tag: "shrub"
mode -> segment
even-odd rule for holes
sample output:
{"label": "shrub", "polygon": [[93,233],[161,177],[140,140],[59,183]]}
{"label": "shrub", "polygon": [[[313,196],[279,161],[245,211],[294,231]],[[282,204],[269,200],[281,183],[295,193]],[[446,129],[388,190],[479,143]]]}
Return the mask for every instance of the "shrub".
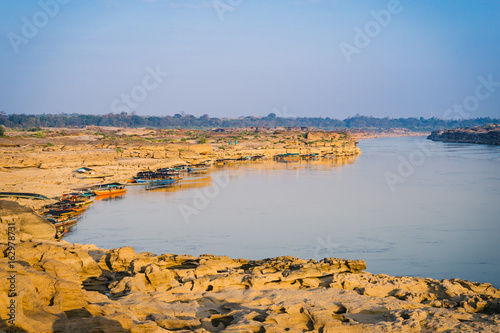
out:
{"label": "shrub", "polygon": [[207,139],[205,138],[201,138],[199,141],[200,144],[204,144],[207,143]]}
{"label": "shrub", "polygon": [[36,133],[29,135],[32,137],[39,138],[43,138],[45,137],[45,133],[42,131],[37,131]]}
{"label": "shrub", "polygon": [[0,125],[0,137],[4,137],[5,135],[5,127],[2,125]]}

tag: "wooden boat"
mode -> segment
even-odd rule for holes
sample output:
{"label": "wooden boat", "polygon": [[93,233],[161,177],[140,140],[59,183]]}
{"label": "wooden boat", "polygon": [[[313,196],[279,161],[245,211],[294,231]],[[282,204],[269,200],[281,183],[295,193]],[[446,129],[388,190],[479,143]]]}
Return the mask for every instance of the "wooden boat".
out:
{"label": "wooden boat", "polygon": [[40,194],[31,193],[15,192],[0,192],[0,197],[7,197],[24,198],[31,199],[46,200],[50,200],[49,198]]}
{"label": "wooden boat", "polygon": [[258,155],[254,156],[251,156],[251,161],[257,161],[265,159],[265,155]]}
{"label": "wooden boat", "polygon": [[71,205],[75,207],[87,206],[93,203],[93,199],[89,199],[88,197],[83,197],[67,196],[63,196],[59,203],[62,205],[66,204],[67,205]]}
{"label": "wooden boat", "polygon": [[82,174],[86,173],[90,174],[94,174],[94,170],[86,167],[82,167],[78,168],[75,172],[82,173]]}
{"label": "wooden boat", "polygon": [[172,171],[172,169],[163,168],[161,169],[157,169],[156,172],[151,171],[147,171],[139,172],[134,178],[134,183],[149,183],[154,180],[177,179],[182,179],[182,171]]}
{"label": "wooden boat", "polygon": [[148,181],[148,184],[171,184],[176,182],[178,180],[174,179],[155,179],[157,180],[152,180]]}
{"label": "wooden boat", "polygon": [[125,193],[126,191],[125,185],[118,183],[111,183],[107,184],[101,184],[93,188],[94,193],[98,196],[107,195],[109,195],[121,193]]}
{"label": "wooden boat", "polygon": [[48,207],[49,211],[55,212],[62,211],[71,211],[77,213],[81,213],[85,211],[87,207],[85,206],[76,206],[60,205],[56,205],[54,206]]}
{"label": "wooden boat", "polygon": [[318,154],[314,153],[310,154],[302,155],[299,156],[304,160],[314,160],[318,158]]}
{"label": "wooden boat", "polygon": [[234,159],[230,159],[226,161],[226,165],[236,165],[240,164],[241,161],[239,161]]}
{"label": "wooden boat", "polygon": [[65,194],[63,194],[63,198],[66,195],[74,195],[83,198],[87,198],[87,199],[93,196],[95,196],[94,192],[89,188],[81,188],[79,189],[73,189],[71,193]]}
{"label": "wooden boat", "polygon": [[125,194],[127,193],[123,192],[121,193],[120,193],[105,195],[98,196],[94,199],[96,200],[101,201],[106,201],[117,200],[122,199]]}
{"label": "wooden boat", "polygon": [[301,160],[301,156],[297,153],[289,153],[285,154],[281,154],[274,156],[274,160],[282,162],[286,162],[297,161]]}
{"label": "wooden boat", "polygon": [[114,174],[103,174],[99,175],[83,175],[79,177],[75,177],[77,178],[82,179],[92,179],[103,178],[114,176]]}
{"label": "wooden boat", "polygon": [[203,163],[199,163],[201,164],[197,164],[191,165],[191,166],[187,168],[188,173],[206,173],[207,171],[208,165]]}
{"label": "wooden boat", "polygon": [[174,171],[178,171],[185,172],[187,171],[188,165],[183,164],[181,165],[176,165],[173,167]]}
{"label": "wooden boat", "polygon": [[188,173],[195,174],[206,173],[207,171],[207,167],[189,167],[188,169]]}
{"label": "wooden boat", "polygon": [[49,217],[50,218],[46,218],[47,220],[53,224],[56,228],[59,227],[67,227],[75,225],[78,221],[78,218],[76,217],[69,218],[60,220],[61,219],[57,219]]}
{"label": "wooden boat", "polygon": [[110,188],[105,188],[97,190],[94,190],[94,192],[97,196],[110,195],[122,193],[125,193],[126,191],[125,187],[108,187]]}
{"label": "wooden boat", "polygon": [[75,216],[79,214],[83,213],[83,211],[80,211],[78,212],[74,210],[68,209],[70,210],[49,210],[43,213],[44,216],[49,217],[70,217]]}

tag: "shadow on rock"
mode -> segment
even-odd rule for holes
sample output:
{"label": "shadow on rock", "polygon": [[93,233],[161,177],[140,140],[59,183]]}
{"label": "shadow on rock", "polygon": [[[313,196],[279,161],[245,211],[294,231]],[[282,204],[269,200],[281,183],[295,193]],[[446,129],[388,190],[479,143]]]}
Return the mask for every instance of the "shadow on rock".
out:
{"label": "shadow on rock", "polygon": [[120,322],[103,317],[93,317],[89,311],[83,308],[79,309],[74,309],[66,311],[65,312],[66,317],[58,320],[53,324],[53,332],[57,333],[60,332],[82,333],[89,332],[102,332],[125,333],[129,333],[130,329],[125,329]]}
{"label": "shadow on rock", "polygon": [[0,319],[0,330],[4,330],[9,333],[27,333],[29,332],[25,330],[16,326],[9,325],[6,320]]}

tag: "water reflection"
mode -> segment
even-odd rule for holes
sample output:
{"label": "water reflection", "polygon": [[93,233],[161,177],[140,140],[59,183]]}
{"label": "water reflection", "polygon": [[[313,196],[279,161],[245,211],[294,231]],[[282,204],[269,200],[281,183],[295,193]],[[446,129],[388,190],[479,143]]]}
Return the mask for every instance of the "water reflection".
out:
{"label": "water reflection", "polygon": [[201,177],[191,176],[187,179],[183,179],[178,182],[161,186],[157,186],[147,189],[153,192],[172,192],[191,189],[206,187],[212,186],[212,177],[209,175],[205,175]]}

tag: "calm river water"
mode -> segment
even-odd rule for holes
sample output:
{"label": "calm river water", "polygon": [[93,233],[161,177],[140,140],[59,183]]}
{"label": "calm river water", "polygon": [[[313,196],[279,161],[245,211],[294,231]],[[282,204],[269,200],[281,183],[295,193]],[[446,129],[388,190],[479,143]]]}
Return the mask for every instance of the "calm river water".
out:
{"label": "calm river water", "polygon": [[110,200],[98,200],[89,208],[76,228],[66,236],[67,242],[92,243],[104,248],[114,248],[129,245],[137,251],[199,255],[205,253],[241,258],[256,259],[287,255],[303,258],[335,257],[366,260],[368,272],[438,278],[459,278],[500,285],[500,147],[480,145],[432,142],[422,137],[365,139],[358,144],[364,153],[357,158],[307,163],[256,163],[218,169],[214,168],[209,174],[186,178],[181,185],[172,188],[147,191],[144,186],[129,187],[126,195]]}

